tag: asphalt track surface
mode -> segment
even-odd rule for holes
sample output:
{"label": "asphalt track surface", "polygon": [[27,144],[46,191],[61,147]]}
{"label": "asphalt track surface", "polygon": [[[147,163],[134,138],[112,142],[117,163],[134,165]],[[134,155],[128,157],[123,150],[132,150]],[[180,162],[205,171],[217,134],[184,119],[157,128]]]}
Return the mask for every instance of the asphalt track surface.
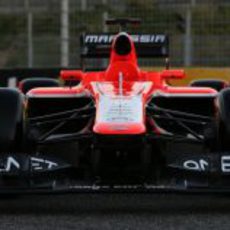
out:
{"label": "asphalt track surface", "polygon": [[49,229],[114,229],[118,230],[141,229],[152,229],[156,230],[161,229],[167,230],[178,229],[189,229],[193,230],[198,229],[230,229],[230,196],[224,195],[176,195],[168,194],[164,195],[136,194],[85,194],[83,195],[76,194],[72,195],[38,196],[8,197],[2,197],[0,201],[0,229],[25,229],[40,229],[38,230]]}

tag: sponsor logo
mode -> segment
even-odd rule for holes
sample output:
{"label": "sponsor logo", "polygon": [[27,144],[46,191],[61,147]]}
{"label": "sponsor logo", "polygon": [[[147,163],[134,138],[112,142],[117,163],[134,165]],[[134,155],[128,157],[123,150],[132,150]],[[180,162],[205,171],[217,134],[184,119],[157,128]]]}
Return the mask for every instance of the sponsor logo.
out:
{"label": "sponsor logo", "polygon": [[37,171],[46,169],[50,170],[58,166],[58,164],[54,162],[47,160],[39,158],[32,157],[31,160],[31,166],[34,171]]}
{"label": "sponsor logo", "polygon": [[[166,35],[160,34],[144,34],[140,35],[130,35],[132,39],[135,43],[165,43],[166,41]],[[106,43],[112,43],[112,41],[115,36],[116,35],[86,35],[84,38],[84,42],[90,44],[96,43],[101,44]]]}
{"label": "sponsor logo", "polygon": [[[11,156],[9,156],[3,159],[0,159],[0,173],[5,173],[14,172],[23,169],[23,167],[26,162],[24,159],[24,161],[17,158],[18,157]],[[29,158],[30,165],[30,169],[33,171],[37,171],[50,170],[55,169],[53,168],[58,167],[58,164],[55,162],[41,158],[34,157],[30,157],[32,158]]]}
{"label": "sponsor logo", "polygon": [[188,160],[183,163],[183,166],[185,169],[197,171],[204,171],[208,170],[209,163],[205,160],[204,159],[200,159],[198,160]]}
{"label": "sponsor logo", "polygon": [[114,35],[86,35],[84,40],[86,44],[87,43],[111,43],[114,37]]}
{"label": "sponsor logo", "polygon": [[[204,172],[209,170],[210,162],[206,159],[199,159],[195,160],[191,159],[183,162],[183,168],[188,170],[195,171],[202,171]],[[223,155],[220,160],[220,167],[222,172],[225,173],[230,173],[230,156]]]}
{"label": "sponsor logo", "polygon": [[2,163],[0,167],[0,172],[9,172],[16,169],[16,170],[21,168],[20,164],[17,160],[10,156],[11,157],[8,157],[4,163],[2,162],[0,163]]}
{"label": "sponsor logo", "polygon": [[226,172],[229,173],[230,171],[230,156],[222,156],[221,159],[221,168],[222,172]]}
{"label": "sponsor logo", "polygon": [[101,95],[98,106],[97,114],[98,116],[97,122],[100,123],[106,123],[110,124],[110,128],[113,130],[127,130],[127,126],[121,125],[119,124],[129,123],[127,124],[133,123],[137,123],[142,124],[143,118],[143,109],[142,111],[143,106],[142,99],[141,95],[130,97],[123,96],[113,97],[109,97]]}

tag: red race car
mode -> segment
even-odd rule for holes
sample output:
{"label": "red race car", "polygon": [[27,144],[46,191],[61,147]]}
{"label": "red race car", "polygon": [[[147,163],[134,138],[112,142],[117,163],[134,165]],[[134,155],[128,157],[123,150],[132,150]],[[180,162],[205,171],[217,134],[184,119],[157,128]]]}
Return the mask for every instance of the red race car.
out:
{"label": "red race car", "polygon": [[[228,88],[218,91],[213,87],[175,87],[167,84],[168,79],[180,79],[186,77],[183,70],[166,69],[160,72],[141,70],[138,64],[138,58],[145,57],[168,57],[168,36],[161,34],[128,34],[122,30],[117,34],[84,34],[81,39],[83,58],[104,58],[109,57],[109,63],[107,69],[100,71],[63,70],[60,74],[63,81],[67,82],[66,86],[59,86],[59,82],[49,79],[27,79],[22,81],[20,85],[21,92],[11,89],[0,89],[0,104],[1,108],[0,119],[0,149],[2,153],[0,157],[0,172],[2,179],[0,183],[0,192],[17,191],[25,192],[64,191],[229,191],[230,187],[229,179],[230,175],[230,106],[230,92]],[[137,23],[137,20],[125,19],[108,20],[108,24],[120,24],[122,29],[127,23]]]}

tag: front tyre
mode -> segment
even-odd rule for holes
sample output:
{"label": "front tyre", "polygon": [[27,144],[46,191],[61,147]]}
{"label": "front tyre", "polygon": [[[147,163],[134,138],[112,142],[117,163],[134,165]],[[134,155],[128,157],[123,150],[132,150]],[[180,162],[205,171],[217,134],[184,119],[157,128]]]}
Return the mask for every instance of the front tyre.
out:
{"label": "front tyre", "polygon": [[23,136],[23,98],[21,94],[18,90],[14,89],[4,88],[0,88],[0,109],[1,107],[0,116],[0,152],[8,152],[10,151],[19,152],[22,150]]}
{"label": "front tyre", "polygon": [[230,150],[230,89],[223,89],[219,94],[217,100],[218,111],[217,116],[218,134],[218,138],[219,146],[221,149],[222,150]]}

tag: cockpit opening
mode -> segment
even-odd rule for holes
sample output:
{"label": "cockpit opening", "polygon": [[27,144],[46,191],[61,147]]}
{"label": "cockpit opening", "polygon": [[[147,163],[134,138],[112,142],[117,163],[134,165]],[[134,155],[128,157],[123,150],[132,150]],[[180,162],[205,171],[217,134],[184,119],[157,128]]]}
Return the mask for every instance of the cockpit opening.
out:
{"label": "cockpit opening", "polygon": [[114,48],[115,52],[119,55],[128,55],[131,51],[131,42],[129,38],[126,34],[122,34],[118,36],[115,41]]}

